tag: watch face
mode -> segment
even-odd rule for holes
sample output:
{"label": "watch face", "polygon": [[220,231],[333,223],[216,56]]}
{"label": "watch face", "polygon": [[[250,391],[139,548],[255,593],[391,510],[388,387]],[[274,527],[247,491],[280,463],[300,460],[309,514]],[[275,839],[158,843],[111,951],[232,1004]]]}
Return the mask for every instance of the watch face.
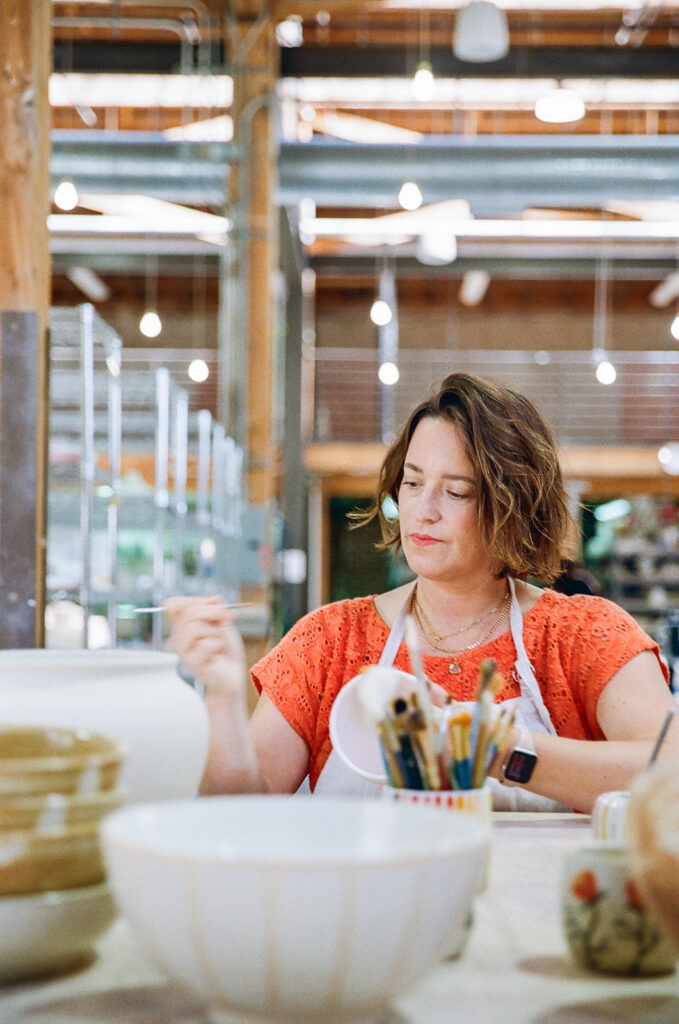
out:
{"label": "watch face", "polygon": [[504,769],[504,776],[508,781],[520,784],[524,784],[528,782],[531,776],[537,760],[537,755],[519,748],[515,748],[511,754]]}

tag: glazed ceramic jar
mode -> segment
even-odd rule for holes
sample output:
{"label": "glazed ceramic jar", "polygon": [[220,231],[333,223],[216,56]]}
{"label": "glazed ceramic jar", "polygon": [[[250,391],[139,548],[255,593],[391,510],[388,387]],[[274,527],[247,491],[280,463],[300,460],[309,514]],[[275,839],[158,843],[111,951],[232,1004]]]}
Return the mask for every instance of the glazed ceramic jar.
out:
{"label": "glazed ceramic jar", "polygon": [[0,650],[0,720],[7,724],[36,724],[86,728],[125,742],[127,752],[119,782],[130,801],[185,798],[195,795],[206,763],[208,744],[208,719],[202,698],[178,674],[176,656],[170,653],[121,649],[97,650]]}

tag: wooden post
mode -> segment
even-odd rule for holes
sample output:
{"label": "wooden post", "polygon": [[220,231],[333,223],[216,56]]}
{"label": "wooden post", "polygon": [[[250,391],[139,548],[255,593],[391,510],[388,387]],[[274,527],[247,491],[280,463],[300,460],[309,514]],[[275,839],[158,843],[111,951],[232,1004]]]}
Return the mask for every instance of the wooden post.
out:
{"label": "wooden post", "polygon": [[0,149],[0,208],[2,220],[2,241],[0,245],[0,647],[30,647],[44,644],[44,617],[47,402],[47,338],[50,286],[50,269],[47,218],[49,210],[49,141],[50,119],[48,87],[51,64],[51,4],[40,0],[4,0],[0,6],[0,127],[3,143]]}
{"label": "wooden post", "polygon": [[[231,326],[223,342],[231,351],[222,362],[231,368],[231,379],[223,382],[224,398],[220,405],[220,414],[228,428],[243,443],[248,454],[247,495],[251,504],[268,504],[276,492],[276,463],[273,434],[274,379],[274,286],[277,262],[278,221],[273,199],[276,163],[271,127],[273,98],[278,69],[278,53],[272,20],[258,20],[256,5],[250,10],[244,3],[234,28],[231,50],[234,78],[234,96],[232,108],[235,141],[243,147],[243,157],[239,166],[231,168],[229,214],[233,220],[232,245],[236,250],[230,266],[239,279],[229,290],[229,300],[242,303],[242,316],[229,317]],[[233,379],[240,372],[245,379]]]}

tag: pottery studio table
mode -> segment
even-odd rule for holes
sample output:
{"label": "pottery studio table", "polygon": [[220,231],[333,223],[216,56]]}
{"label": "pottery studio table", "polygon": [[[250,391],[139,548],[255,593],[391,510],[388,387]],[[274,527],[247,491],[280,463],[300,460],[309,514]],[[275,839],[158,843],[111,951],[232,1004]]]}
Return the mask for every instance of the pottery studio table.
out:
{"label": "pottery studio table", "polygon": [[[679,974],[644,980],[593,975],[576,967],[569,957],[560,926],[560,877],[563,860],[568,851],[590,839],[590,819],[579,815],[540,815],[499,813],[495,817],[488,887],[476,900],[474,928],[462,957],[436,966],[424,980],[379,1017],[379,1024],[628,1024],[677,1024],[679,1020]],[[157,970],[141,950],[124,919],[119,919],[99,942],[90,965],[63,977],[0,987],[0,1024],[207,1024],[210,1016]]]}

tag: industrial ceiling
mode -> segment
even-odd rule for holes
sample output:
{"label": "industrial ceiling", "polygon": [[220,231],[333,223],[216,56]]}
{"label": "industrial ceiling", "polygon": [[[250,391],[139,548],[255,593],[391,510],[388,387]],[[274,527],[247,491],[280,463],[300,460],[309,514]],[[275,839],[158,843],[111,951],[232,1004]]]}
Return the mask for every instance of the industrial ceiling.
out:
{"label": "industrial ceiling", "polygon": [[[377,260],[387,254],[412,281],[449,277],[460,280],[472,269],[482,269],[496,277],[545,279],[591,278],[603,258],[612,277],[645,284],[640,303],[664,284],[666,302],[673,300],[679,249],[679,3],[631,3],[505,0],[494,5],[507,18],[508,50],[500,59],[461,60],[452,49],[463,0],[345,0],[265,2],[54,2],[53,148],[51,169],[54,188],[64,178],[72,179],[87,202],[70,217],[54,211],[50,228],[56,297],[66,300],[74,293],[64,274],[75,264],[86,266],[129,294],[132,281],[142,281],[150,252],[156,255],[159,280],[190,272],[200,258],[201,274],[218,275],[220,250],[229,240],[228,180],[232,167],[246,158],[247,139],[230,122],[230,84],[248,61],[247,39],[275,24],[281,68],[272,102],[277,152],[276,199],[301,231],[302,252],[322,283],[374,279]],[[545,125],[532,112],[536,96],[549,86],[574,89],[585,101],[585,114],[579,121]],[[194,224],[164,217],[112,222],[127,213],[114,197],[145,195],[214,217]],[[456,235],[456,260],[422,263],[416,242],[431,226],[430,208],[437,223]],[[417,180],[424,207],[400,220],[398,192],[405,179]],[[428,98],[415,98],[410,84],[421,64],[429,64],[436,84]],[[141,85],[157,88],[145,99]]]}

